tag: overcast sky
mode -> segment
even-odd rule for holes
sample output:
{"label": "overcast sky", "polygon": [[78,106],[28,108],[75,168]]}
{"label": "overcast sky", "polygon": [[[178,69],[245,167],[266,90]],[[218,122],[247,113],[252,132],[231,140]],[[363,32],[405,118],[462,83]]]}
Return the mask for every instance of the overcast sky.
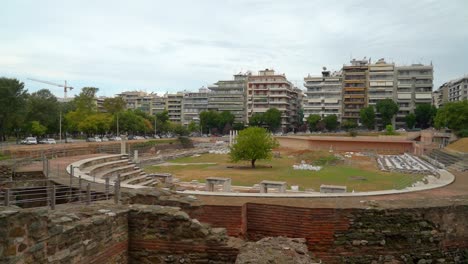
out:
{"label": "overcast sky", "polygon": [[[125,90],[139,90],[158,93],[197,89],[223,79],[231,79],[234,73],[249,70],[256,72],[260,69],[273,68],[278,72],[283,73],[301,89],[303,76],[320,74],[322,65],[336,71],[352,57],[359,58],[366,56],[374,61],[382,57],[399,64],[424,63],[434,65],[435,88],[448,80],[468,74],[468,0],[450,1],[418,1],[414,0],[368,1],[266,1],[262,0],[210,1],[115,1],[83,1],[14,0],[2,2],[0,10],[0,76],[21,79],[30,92],[47,87],[58,96],[64,96],[61,88],[29,81],[25,78],[34,78],[55,82],[66,80],[74,87],[92,86],[100,88],[99,95],[111,96]],[[80,92],[76,88],[71,94]]]}

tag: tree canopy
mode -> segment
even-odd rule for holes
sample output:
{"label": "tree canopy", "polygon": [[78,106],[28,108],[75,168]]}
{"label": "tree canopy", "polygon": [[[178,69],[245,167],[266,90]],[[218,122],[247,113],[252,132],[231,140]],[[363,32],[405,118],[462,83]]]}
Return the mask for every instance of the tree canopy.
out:
{"label": "tree canopy", "polygon": [[309,128],[310,131],[316,131],[317,129],[317,125],[321,119],[321,116],[316,114],[312,114],[307,117],[307,121]]}
{"label": "tree canopy", "polygon": [[323,118],[323,119],[325,126],[325,128],[329,131],[335,131],[338,126],[337,116],[335,115],[329,115]]}
{"label": "tree canopy", "polygon": [[407,115],[405,119],[406,124],[408,129],[413,129],[416,123],[416,117],[414,113],[411,113]]}
{"label": "tree canopy", "polygon": [[437,112],[435,119],[435,127],[440,128],[447,127],[456,131],[459,131],[468,129],[468,100],[456,102],[451,102],[443,105]]}
{"label": "tree canopy", "polygon": [[209,133],[221,132],[227,134],[232,127],[235,119],[234,115],[228,111],[224,111],[220,113],[216,111],[211,110],[209,111],[202,111],[199,116],[200,116],[200,124],[203,130]]}
{"label": "tree canopy", "polygon": [[362,108],[360,111],[360,113],[361,123],[365,126],[370,130],[373,130],[375,126],[375,114],[374,107],[372,106],[367,106],[369,107]]}
{"label": "tree canopy", "polygon": [[416,121],[418,126],[423,129],[431,126],[433,122],[433,120],[437,112],[436,108],[430,104],[426,103],[427,104],[418,104],[416,107],[414,112],[415,114]]}
{"label": "tree canopy", "polygon": [[249,127],[239,132],[239,134],[234,145],[230,147],[230,157],[233,162],[237,162],[243,160],[247,160],[251,162],[252,169],[255,168],[255,162],[260,159],[270,159],[272,156],[272,149],[279,146],[276,140],[266,129],[259,127]]}
{"label": "tree canopy", "polygon": [[398,111],[399,109],[398,105],[391,99],[385,99],[377,102],[376,107],[377,112],[379,113],[382,120],[382,123],[384,127],[389,124],[391,124],[392,119]]}
{"label": "tree canopy", "polygon": [[6,133],[10,130],[21,127],[24,116],[24,106],[26,101],[27,95],[27,90],[24,89],[24,83],[20,82],[16,79],[11,79],[2,77],[0,80],[0,141],[6,140]]}

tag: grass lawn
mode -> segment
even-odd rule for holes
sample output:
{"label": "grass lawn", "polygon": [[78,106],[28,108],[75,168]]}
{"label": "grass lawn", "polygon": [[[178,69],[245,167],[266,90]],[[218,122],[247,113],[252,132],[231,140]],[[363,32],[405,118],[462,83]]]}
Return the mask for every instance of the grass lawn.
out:
{"label": "grass lawn", "polygon": [[[366,191],[391,189],[395,188],[400,189],[405,187],[422,178],[422,175],[410,175],[395,173],[382,172],[375,168],[365,168],[359,165],[359,161],[353,162],[348,164],[341,162],[331,165],[325,165],[322,170],[317,172],[313,171],[297,170],[292,169],[292,164],[299,164],[300,160],[304,160],[310,162],[322,156],[327,156],[329,153],[319,152],[308,152],[308,153],[292,156],[283,155],[281,158],[274,158],[269,161],[257,161],[255,169],[249,168],[250,162],[241,162],[236,164],[230,163],[228,155],[210,154],[205,154],[198,157],[186,157],[170,161],[171,163],[188,164],[183,166],[178,165],[170,166],[149,166],[145,168],[145,172],[164,172],[171,173],[176,177],[184,181],[196,180],[203,182],[206,177],[225,177],[232,178],[232,185],[251,186],[264,180],[285,181],[290,185],[298,185],[302,190],[310,188],[314,189],[318,191],[321,184],[342,185],[346,185],[349,191]],[[217,163],[215,164],[189,164],[191,163]],[[229,166],[244,166],[246,167],[226,168]],[[270,164],[272,168],[265,167]]]}

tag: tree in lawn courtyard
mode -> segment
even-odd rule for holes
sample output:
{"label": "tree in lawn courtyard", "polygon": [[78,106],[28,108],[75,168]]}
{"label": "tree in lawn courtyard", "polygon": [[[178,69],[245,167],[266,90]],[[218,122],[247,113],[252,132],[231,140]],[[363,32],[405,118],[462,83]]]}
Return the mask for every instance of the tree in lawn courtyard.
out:
{"label": "tree in lawn courtyard", "polygon": [[272,149],[279,146],[277,141],[266,129],[259,127],[250,127],[240,131],[236,141],[237,141],[230,149],[230,155],[231,161],[236,162],[243,160],[250,160],[252,168],[255,168],[255,162],[260,159],[270,159],[272,156]]}

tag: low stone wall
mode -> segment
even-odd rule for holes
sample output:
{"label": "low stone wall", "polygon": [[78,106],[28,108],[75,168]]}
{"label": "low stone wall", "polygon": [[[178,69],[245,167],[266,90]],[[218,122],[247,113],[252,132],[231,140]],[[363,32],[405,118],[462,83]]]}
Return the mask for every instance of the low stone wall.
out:
{"label": "low stone wall", "polygon": [[234,263],[238,253],[238,247],[230,246],[230,239],[223,228],[213,229],[195,219],[191,219],[188,214],[175,207],[168,207],[153,205],[116,205],[103,202],[87,206],[59,206],[54,212],[39,208],[31,209],[24,209],[0,207],[0,263],[158,263]]}
{"label": "low stone wall", "polygon": [[111,211],[97,211],[106,206],[81,207],[71,206],[64,210],[49,211],[45,209],[23,209],[3,208],[0,212],[0,239],[1,263],[127,263],[128,255],[128,244],[127,209],[115,208]]}

